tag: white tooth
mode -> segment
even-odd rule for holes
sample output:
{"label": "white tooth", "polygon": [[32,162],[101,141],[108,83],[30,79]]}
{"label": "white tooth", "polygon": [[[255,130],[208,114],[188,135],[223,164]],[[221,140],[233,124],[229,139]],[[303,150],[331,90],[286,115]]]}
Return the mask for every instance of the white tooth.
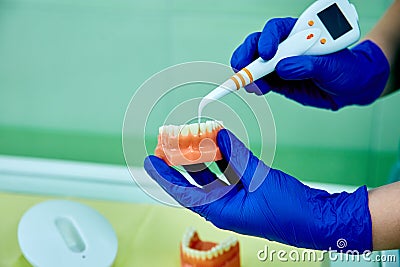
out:
{"label": "white tooth", "polygon": [[200,132],[204,134],[205,132],[206,134],[206,124],[204,123],[200,123]]}
{"label": "white tooth", "polygon": [[213,255],[212,255],[211,251],[207,251],[206,254],[207,259],[212,259]]}
{"label": "white tooth", "polygon": [[238,239],[232,236],[228,237],[224,242],[223,240],[223,247],[225,251],[227,251],[236,244],[237,240]]}
{"label": "white tooth", "polygon": [[194,253],[194,257],[198,259],[200,258],[200,252],[197,250],[195,250]]}
{"label": "white tooth", "polygon": [[190,249],[187,251],[189,251],[189,255],[192,257],[195,257],[195,250],[193,249],[188,248]]}
{"label": "white tooth", "polygon": [[161,135],[163,131],[163,127],[164,128],[162,125],[160,128],[159,126],[159,134]]}
{"label": "white tooth", "polygon": [[189,132],[189,127],[188,125],[184,125],[181,127],[180,134],[183,136],[188,136]]}
{"label": "white tooth", "polygon": [[173,126],[173,132],[174,136],[178,136],[179,132],[179,126]]}
{"label": "white tooth", "polygon": [[231,236],[230,238],[230,242],[231,246],[234,246],[237,242],[238,241],[236,237]]}
{"label": "white tooth", "polygon": [[213,130],[213,126],[212,121],[206,121],[206,128],[208,132],[212,132]]}
{"label": "white tooth", "polygon": [[206,252],[205,251],[201,251],[200,254],[200,258],[203,260],[207,259],[206,258]]}
{"label": "white tooth", "polygon": [[216,248],[214,246],[211,250],[211,251],[213,257],[217,257],[218,256],[218,252]]}
{"label": "white tooth", "polygon": [[223,248],[220,246],[219,245],[217,251],[219,255],[222,255],[224,252]]}
{"label": "white tooth", "polygon": [[221,245],[223,249],[223,251],[229,251],[230,247],[229,239],[224,240],[221,244]]}
{"label": "white tooth", "polygon": [[188,236],[188,241],[192,240],[194,233],[195,232],[189,232],[187,238]]}
{"label": "white tooth", "polygon": [[214,131],[218,126],[216,122],[217,121],[212,121],[213,129]]}
{"label": "white tooth", "polygon": [[216,121],[218,127],[222,127],[223,129],[223,122],[221,121]]}
{"label": "white tooth", "polygon": [[171,125],[167,125],[169,126],[166,126],[166,133],[169,135],[171,135]]}
{"label": "white tooth", "polygon": [[191,135],[198,135],[199,130],[199,126],[198,123],[193,123],[195,124],[191,124],[189,125],[191,133],[193,134]]}
{"label": "white tooth", "polygon": [[193,232],[188,232],[187,235],[188,240],[192,239],[193,235]]}
{"label": "white tooth", "polygon": [[227,237],[224,241],[223,239],[223,243],[228,244],[229,244],[230,240],[231,240],[231,236]]}
{"label": "white tooth", "polygon": [[191,256],[190,248],[187,248],[185,252],[187,254],[185,255]]}
{"label": "white tooth", "polygon": [[192,236],[191,234],[191,230],[189,227],[184,234],[182,239],[182,243],[185,248],[189,246],[189,243]]}
{"label": "white tooth", "polygon": [[214,247],[215,251],[215,255],[218,255],[219,254],[220,246],[218,245]]}

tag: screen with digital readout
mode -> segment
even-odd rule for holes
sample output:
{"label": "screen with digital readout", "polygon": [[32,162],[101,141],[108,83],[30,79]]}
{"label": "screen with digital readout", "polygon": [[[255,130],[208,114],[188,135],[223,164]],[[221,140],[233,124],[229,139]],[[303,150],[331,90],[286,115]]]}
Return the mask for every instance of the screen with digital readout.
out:
{"label": "screen with digital readout", "polygon": [[332,5],[318,13],[317,15],[324,25],[334,40],[353,29],[349,23],[337,5],[338,4],[332,4]]}

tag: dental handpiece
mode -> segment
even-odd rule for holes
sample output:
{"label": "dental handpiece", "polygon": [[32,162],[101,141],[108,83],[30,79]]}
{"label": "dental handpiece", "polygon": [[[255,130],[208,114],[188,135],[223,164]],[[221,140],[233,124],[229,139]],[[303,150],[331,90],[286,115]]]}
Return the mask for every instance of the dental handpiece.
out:
{"label": "dental handpiece", "polygon": [[321,0],[316,1],[305,10],[298,19],[287,38],[279,44],[276,54],[272,59],[266,61],[260,57],[238,72],[207,95],[201,100],[198,111],[199,122],[203,109],[206,105],[259,79],[274,71],[277,64],[280,60],[288,57],[302,55],[323,55],[335,52],[345,48],[359,40],[360,36],[360,31],[358,23],[358,16],[355,7],[347,0]]}
{"label": "dental handpiece", "polygon": [[274,57],[270,60],[266,61],[260,57],[238,72],[208,94],[201,100],[198,111],[199,117],[200,119],[202,110],[209,103],[219,99],[228,94],[234,92],[247,85],[265,76],[274,71],[277,64],[281,59],[292,56],[302,55],[319,40],[321,30],[316,28],[312,29],[301,31],[288,38],[280,44]]}

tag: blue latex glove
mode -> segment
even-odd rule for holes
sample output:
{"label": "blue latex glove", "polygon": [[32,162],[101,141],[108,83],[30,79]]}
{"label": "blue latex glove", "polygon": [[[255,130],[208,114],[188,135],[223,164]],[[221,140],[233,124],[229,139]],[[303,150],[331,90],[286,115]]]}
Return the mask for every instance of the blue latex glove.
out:
{"label": "blue latex glove", "polygon": [[[350,49],[345,49],[325,56],[296,56],[283,59],[276,65],[276,71],[255,82],[258,88],[254,86],[247,86],[246,90],[260,95],[273,91],[283,95],[304,105],[336,110],[348,105],[366,105],[371,103],[379,97],[385,86],[389,76],[390,69],[388,61],[379,47],[371,41],[365,41]],[[249,35],[245,40],[234,52],[231,59],[231,65],[236,71],[241,69],[260,56],[265,60],[269,60],[275,55],[279,43],[287,38],[296,21],[294,18],[276,18],[268,21],[262,32],[256,32]]]}
{"label": "blue latex glove", "polygon": [[359,188],[353,193],[344,192],[335,194],[330,194],[325,191],[311,188],[303,184],[293,177],[280,171],[268,167],[248,150],[243,143],[227,130],[219,130],[217,141],[224,159],[217,163],[229,181],[236,181],[235,184],[227,185],[222,182],[207,168],[197,172],[189,172],[196,182],[203,187],[198,188],[188,182],[180,172],[169,166],[162,160],[154,156],[150,156],[145,159],[144,166],[148,174],[169,194],[176,199],[179,203],[202,216],[219,228],[230,230],[240,233],[265,238],[298,247],[317,249],[329,249],[338,250],[337,241],[344,238],[347,242],[347,246],[342,250],[372,250],[372,235],[371,220],[368,205],[368,193],[365,186]]}

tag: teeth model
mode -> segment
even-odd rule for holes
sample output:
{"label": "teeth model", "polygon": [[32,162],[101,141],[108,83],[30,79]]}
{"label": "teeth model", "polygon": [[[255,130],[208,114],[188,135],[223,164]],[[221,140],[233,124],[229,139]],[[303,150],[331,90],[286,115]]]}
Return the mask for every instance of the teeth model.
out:
{"label": "teeth model", "polygon": [[219,130],[223,128],[222,122],[218,121],[207,121],[203,123],[196,123],[185,125],[176,126],[172,125],[164,125],[159,128],[158,143],[155,151],[155,155],[163,159],[171,166],[188,165],[219,160],[222,159],[219,148],[216,143],[216,137]]}
{"label": "teeth model", "polygon": [[208,242],[200,240],[199,236],[196,230],[192,228],[189,228],[184,235],[180,245],[180,250],[181,266],[184,267],[240,267],[240,257],[238,240],[232,236],[218,244],[213,242]]}

